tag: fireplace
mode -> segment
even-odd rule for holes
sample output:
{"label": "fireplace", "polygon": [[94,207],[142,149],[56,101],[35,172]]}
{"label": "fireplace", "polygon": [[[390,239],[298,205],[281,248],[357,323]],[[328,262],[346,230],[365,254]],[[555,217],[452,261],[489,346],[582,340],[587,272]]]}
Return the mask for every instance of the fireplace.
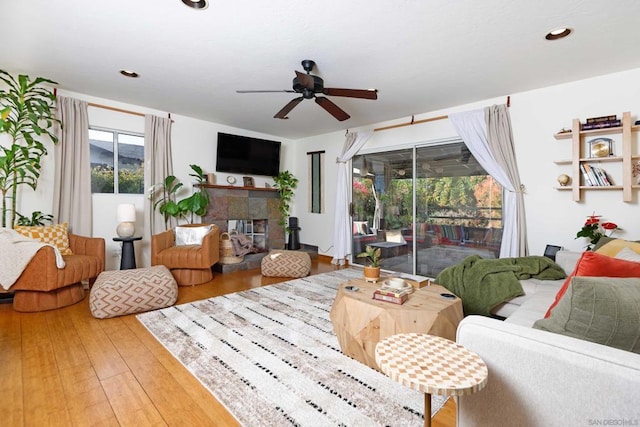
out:
{"label": "fireplace", "polygon": [[271,249],[285,249],[285,231],[283,226],[279,224],[281,217],[279,209],[280,203],[279,195],[275,189],[267,188],[223,186],[204,184],[211,200],[206,214],[203,218],[203,222],[215,224],[219,227],[220,232],[227,232],[235,227],[242,227],[246,232],[251,226],[251,232],[254,236],[254,242],[258,242],[260,247],[267,251]]}
{"label": "fireplace", "polygon": [[234,230],[250,238],[258,252],[266,252],[268,249],[267,244],[269,232],[269,223],[268,219],[247,219],[233,220],[229,219],[227,224],[229,224],[227,228],[230,232]]}

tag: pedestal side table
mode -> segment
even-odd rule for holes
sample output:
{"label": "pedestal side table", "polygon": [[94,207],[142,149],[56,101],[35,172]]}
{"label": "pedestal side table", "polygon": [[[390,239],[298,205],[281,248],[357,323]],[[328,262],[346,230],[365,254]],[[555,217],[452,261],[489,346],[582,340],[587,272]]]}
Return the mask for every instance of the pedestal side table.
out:
{"label": "pedestal side table", "polygon": [[122,252],[121,259],[120,270],[132,269],[136,268],[135,254],[133,242],[137,241],[142,239],[142,237],[114,237],[113,240],[118,242],[122,242]]}
{"label": "pedestal side table", "polygon": [[486,385],[488,374],[487,366],[479,356],[453,341],[436,336],[414,333],[394,335],[384,339],[378,343],[375,350],[377,363],[383,373],[405,386],[425,393],[424,426],[431,426],[431,394],[450,396],[460,396],[474,393],[482,389]]}

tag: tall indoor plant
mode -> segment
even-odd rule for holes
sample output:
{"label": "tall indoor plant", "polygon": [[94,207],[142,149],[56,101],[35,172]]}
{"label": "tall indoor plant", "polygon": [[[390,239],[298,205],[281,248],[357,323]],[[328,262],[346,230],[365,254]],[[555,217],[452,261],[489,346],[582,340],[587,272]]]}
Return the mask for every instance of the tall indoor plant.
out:
{"label": "tall indoor plant", "polygon": [[[159,209],[159,212],[164,216],[167,226],[170,216],[179,219],[184,219],[189,223],[193,222],[194,216],[203,216],[206,214],[210,199],[208,193],[202,184],[206,184],[206,177],[201,167],[192,163],[190,167],[194,173],[188,175],[195,178],[198,189],[193,192],[189,197],[176,201],[177,192],[184,186],[175,176],[171,175],[167,176],[164,181],[151,187],[149,197],[150,199],[154,200],[153,209]],[[157,195],[159,198],[155,200]]]}
{"label": "tall indoor plant", "polygon": [[287,219],[289,215],[290,205],[291,200],[293,199],[294,191],[297,187],[298,179],[287,170],[286,170],[279,173],[277,176],[273,177],[274,181],[274,187],[278,191],[280,198],[280,204],[279,209],[281,214],[281,218],[279,224],[285,227],[289,232],[287,225]]}
{"label": "tall indoor plant", "polygon": [[[17,80],[4,70],[0,70],[0,79],[7,87],[0,91],[0,133],[7,133],[11,139],[9,145],[0,147],[0,192],[2,196],[2,227],[14,226],[17,214],[16,210],[19,185],[26,185],[35,190],[40,173],[42,156],[46,155],[47,151],[40,137],[47,136],[55,145],[59,140],[53,132],[53,124],[61,122],[54,116],[55,104],[55,94],[42,84],[57,84],[53,81],[39,77],[32,80],[26,75],[19,75]],[[7,214],[11,210],[10,218],[7,222]],[[11,207],[7,206],[10,199]]]}

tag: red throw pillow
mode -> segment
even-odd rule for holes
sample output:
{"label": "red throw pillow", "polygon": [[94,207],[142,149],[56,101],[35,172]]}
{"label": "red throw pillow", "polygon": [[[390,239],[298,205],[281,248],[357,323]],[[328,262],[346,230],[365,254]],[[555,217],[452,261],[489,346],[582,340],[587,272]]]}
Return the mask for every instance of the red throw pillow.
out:
{"label": "red throw pillow", "polygon": [[548,319],[553,308],[557,305],[569,286],[573,276],[606,277],[616,277],[620,278],[627,277],[640,277],[640,263],[618,259],[590,251],[587,251],[583,253],[571,275],[567,277],[562,287],[557,294],[554,301],[547,311],[544,317]]}

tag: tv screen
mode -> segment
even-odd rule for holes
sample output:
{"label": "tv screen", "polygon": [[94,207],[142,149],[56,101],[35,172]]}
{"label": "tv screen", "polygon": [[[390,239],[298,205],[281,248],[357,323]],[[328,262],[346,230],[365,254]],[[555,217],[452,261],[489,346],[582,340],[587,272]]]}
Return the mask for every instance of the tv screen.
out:
{"label": "tv screen", "polygon": [[280,163],[280,150],[281,142],[277,141],[272,141],[223,133],[218,133],[216,171],[252,175],[275,176],[279,173]]}

